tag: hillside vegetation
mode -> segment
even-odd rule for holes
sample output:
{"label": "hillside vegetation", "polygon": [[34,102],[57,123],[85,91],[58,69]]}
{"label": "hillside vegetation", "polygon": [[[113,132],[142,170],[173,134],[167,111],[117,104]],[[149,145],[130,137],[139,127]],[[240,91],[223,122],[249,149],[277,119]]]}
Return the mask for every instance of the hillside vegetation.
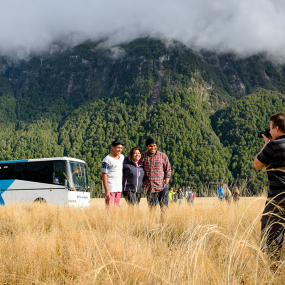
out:
{"label": "hillside vegetation", "polygon": [[[144,148],[144,140],[149,136],[155,136],[158,141],[158,149],[168,154],[173,170],[171,185],[177,187],[194,185],[200,196],[215,192],[218,183],[222,181],[231,184],[245,185],[257,172],[252,167],[253,158],[263,144],[257,137],[257,132],[265,129],[269,124],[268,117],[274,113],[284,111],[285,104],[283,67],[274,65],[260,55],[246,59],[240,59],[230,55],[219,55],[205,51],[198,53],[176,42],[166,46],[162,41],[150,39],[139,39],[130,43],[111,48],[104,48],[103,43],[87,42],[63,53],[46,56],[42,58],[34,57],[29,60],[13,63],[3,57],[0,62],[0,142],[0,159],[5,160],[40,157],[69,156],[80,158],[87,162],[90,180],[96,182],[96,194],[100,193],[100,174],[101,162],[105,155],[110,152],[110,144],[112,140],[119,139],[125,142],[125,155],[134,144]],[[264,173],[246,184],[251,193],[261,192],[268,186]]]}

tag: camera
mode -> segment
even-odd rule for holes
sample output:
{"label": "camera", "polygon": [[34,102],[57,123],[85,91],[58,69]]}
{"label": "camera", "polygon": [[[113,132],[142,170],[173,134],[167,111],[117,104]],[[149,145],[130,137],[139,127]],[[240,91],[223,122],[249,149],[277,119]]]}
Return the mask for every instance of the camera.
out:
{"label": "camera", "polygon": [[258,136],[259,138],[263,138],[262,134],[263,136],[264,134],[267,138],[271,139],[272,138],[270,132],[270,128],[266,128],[265,131],[258,132]]}

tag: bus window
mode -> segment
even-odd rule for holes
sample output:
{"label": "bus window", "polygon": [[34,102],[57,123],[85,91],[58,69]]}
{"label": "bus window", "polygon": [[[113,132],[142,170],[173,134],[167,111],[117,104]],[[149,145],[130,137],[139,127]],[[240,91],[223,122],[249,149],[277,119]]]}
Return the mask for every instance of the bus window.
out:
{"label": "bus window", "polygon": [[10,163],[8,164],[0,164],[0,180],[4,180],[15,179],[15,165],[14,163]]}
{"label": "bus window", "polygon": [[22,163],[17,163],[15,164],[16,176],[15,178],[21,180],[27,180],[27,162],[20,162]]}
{"label": "bus window", "polygon": [[52,184],[53,180],[53,162],[51,161],[43,161],[41,162],[28,162],[27,176],[27,180],[35,182],[45,183],[49,183]]}
{"label": "bus window", "polygon": [[88,188],[88,182],[86,170],[86,165],[78,162],[71,161],[69,162],[71,174],[71,180],[73,184],[77,191],[80,190],[82,191],[83,190]]}
{"label": "bus window", "polygon": [[65,185],[65,179],[67,179],[66,174],[66,165],[64,161],[54,161],[54,168],[53,183],[56,184]]}

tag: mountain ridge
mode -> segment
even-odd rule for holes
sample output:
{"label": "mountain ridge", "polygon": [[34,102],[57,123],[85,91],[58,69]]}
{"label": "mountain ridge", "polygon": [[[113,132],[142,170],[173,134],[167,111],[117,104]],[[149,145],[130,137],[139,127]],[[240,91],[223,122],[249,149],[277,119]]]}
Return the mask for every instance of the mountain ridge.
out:
{"label": "mountain ridge", "polygon": [[[272,109],[276,112],[284,110],[283,66],[275,66],[259,55],[250,59],[237,59],[231,54],[214,54],[208,51],[196,52],[179,43],[167,47],[162,41],[151,39],[139,39],[113,48],[102,48],[99,43],[86,42],[67,51],[43,58],[38,57],[12,64],[0,58],[0,106],[1,110],[0,155],[2,160],[31,157],[71,155],[86,160],[91,181],[96,181],[96,191],[100,193],[100,165],[103,158],[110,150],[110,142],[116,138],[124,140],[126,152],[134,145],[144,146],[144,141],[150,134],[158,138],[159,149],[167,153],[171,161],[173,172],[171,182],[174,187],[186,186],[190,183],[196,187],[200,196],[215,192],[216,186],[221,180],[230,184],[237,183],[241,187],[247,180],[257,174],[250,162],[258,151],[260,141],[256,136],[256,132],[265,128]],[[237,132],[237,128],[241,127],[239,117],[247,117],[249,113],[254,120],[242,120],[246,126],[258,121],[258,127],[246,129],[248,138],[246,152],[239,145],[243,146],[244,140],[241,132]],[[262,191],[266,184],[266,176],[260,175],[249,187],[252,194]],[[228,132],[234,129],[238,137],[228,136],[227,132],[222,131],[223,123]],[[259,103],[264,119],[253,107]],[[240,112],[237,116],[235,106],[239,106]],[[270,105],[261,104],[262,100]]]}

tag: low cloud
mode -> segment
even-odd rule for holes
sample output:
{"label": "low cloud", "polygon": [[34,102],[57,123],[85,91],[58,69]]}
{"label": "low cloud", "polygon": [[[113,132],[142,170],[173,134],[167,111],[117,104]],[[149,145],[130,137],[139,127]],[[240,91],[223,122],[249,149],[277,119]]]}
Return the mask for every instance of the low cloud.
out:
{"label": "low cloud", "polygon": [[[231,51],[244,56],[265,51],[270,56],[285,62],[285,2],[280,0],[215,0],[159,0],[153,1],[123,0],[119,1],[111,0],[102,1],[92,0],[54,0],[44,1],[30,0],[24,1],[12,0],[1,3],[0,32],[0,54],[17,58],[26,58],[32,54],[51,52],[51,50],[68,48],[78,44],[87,39],[96,40],[107,38],[109,46],[115,46],[121,43],[127,42],[139,37],[149,36],[171,38],[178,40],[189,46],[198,50],[202,48],[224,52]],[[118,56],[116,49],[111,54]]]}
{"label": "low cloud", "polygon": [[124,57],[125,53],[124,49],[123,49],[120,47],[116,47],[118,46],[110,48],[110,57],[113,59],[119,59]]}

